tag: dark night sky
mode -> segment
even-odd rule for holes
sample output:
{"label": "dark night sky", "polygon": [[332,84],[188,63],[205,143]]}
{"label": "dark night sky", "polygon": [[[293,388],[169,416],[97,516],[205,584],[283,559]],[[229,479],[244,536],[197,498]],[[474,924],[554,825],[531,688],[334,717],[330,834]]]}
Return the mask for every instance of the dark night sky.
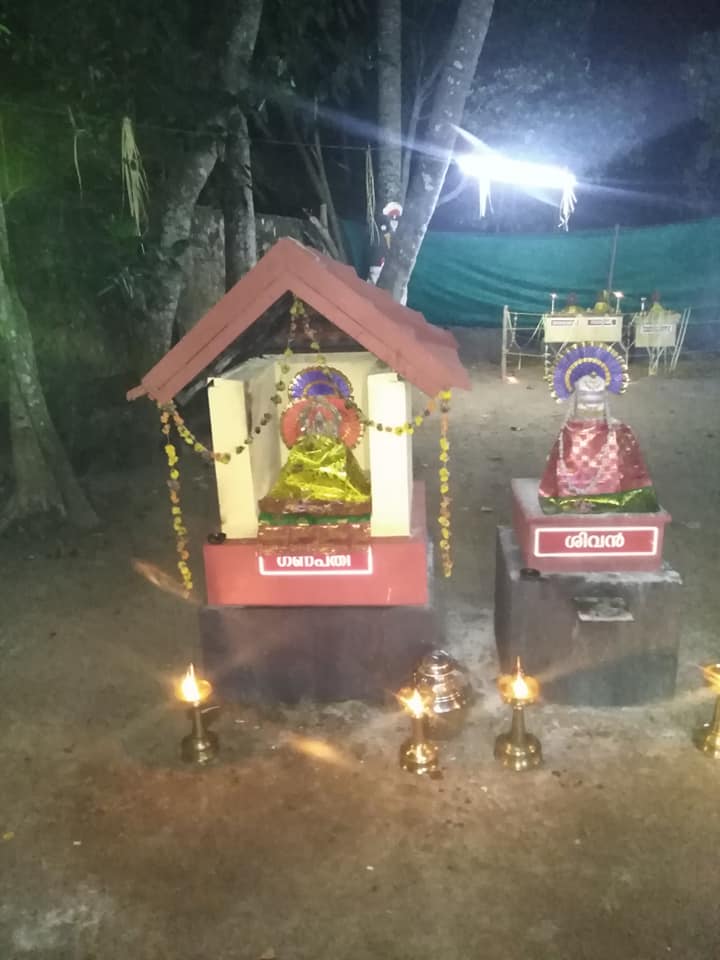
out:
{"label": "dark night sky", "polygon": [[594,19],[593,34],[599,48],[623,56],[636,56],[642,61],[654,63],[662,56],[675,61],[683,58],[689,37],[693,34],[720,28],[720,2],[716,0],[600,0]]}
{"label": "dark night sky", "polygon": [[620,64],[629,60],[647,71],[649,82],[654,86],[657,108],[651,123],[658,136],[648,152],[641,170],[630,172],[629,181],[648,194],[644,201],[638,196],[633,202],[627,195],[616,203],[606,202],[602,211],[592,205],[579,220],[602,222],[606,219],[630,220],[639,223],[698,216],[698,212],[677,198],[680,193],[679,182],[688,147],[698,135],[697,123],[690,116],[679,71],[680,66],[687,58],[688,44],[695,35],[720,28],[720,0],[600,0],[591,32],[598,49],[613,62]]}
{"label": "dark night sky", "polygon": [[[607,226],[619,221],[631,226],[707,216],[707,212],[686,199],[683,178],[689,154],[700,135],[699,123],[692,118],[679,70],[687,58],[688,44],[696,34],[720,29],[720,0],[597,0],[591,28],[588,55],[597,66],[608,65],[621,72],[624,64],[631,64],[643,72],[653,92],[655,107],[649,120],[650,136],[641,166],[621,160],[595,190],[580,186],[578,208],[573,219],[574,228]],[[468,196],[463,195],[458,201],[439,211],[435,221],[436,228],[452,229],[452,224],[476,230],[477,220],[466,221]],[[495,29],[506,30],[508,26],[502,14],[494,19]],[[628,123],[633,123],[633,103],[627,102]],[[556,27],[557,41],[563,43],[563,25]],[[531,213],[537,205],[518,199]],[[568,23],[572,23],[572,7],[568,2]]]}

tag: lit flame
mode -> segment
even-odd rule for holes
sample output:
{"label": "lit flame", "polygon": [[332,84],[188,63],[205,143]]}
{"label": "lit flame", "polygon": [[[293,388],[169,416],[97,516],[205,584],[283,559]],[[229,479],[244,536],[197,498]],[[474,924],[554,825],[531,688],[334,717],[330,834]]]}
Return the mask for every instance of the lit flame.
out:
{"label": "lit flame", "polygon": [[426,705],[422,696],[418,690],[414,689],[412,693],[409,697],[401,697],[400,699],[410,714],[416,718],[422,718],[426,712]]}
{"label": "lit flame", "polygon": [[511,684],[511,689],[513,698],[519,701],[523,701],[529,699],[530,693],[529,687],[525,679],[521,665],[519,656],[516,663],[516,671]]}
{"label": "lit flame", "polygon": [[195,673],[194,665],[191,663],[180,684],[180,695],[182,699],[190,703],[197,704],[206,698],[209,692],[209,685],[206,680],[198,682]]}

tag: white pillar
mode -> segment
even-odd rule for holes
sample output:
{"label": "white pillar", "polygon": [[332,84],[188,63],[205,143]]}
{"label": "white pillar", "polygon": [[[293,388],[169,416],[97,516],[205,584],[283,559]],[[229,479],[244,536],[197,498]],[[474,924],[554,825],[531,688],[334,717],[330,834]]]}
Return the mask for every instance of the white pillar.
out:
{"label": "white pillar", "polygon": [[247,433],[247,413],[245,397],[245,382],[241,380],[216,378],[208,390],[213,450],[217,452],[228,452],[233,455],[229,463],[215,462],[215,468],[221,531],[230,539],[256,538],[258,529],[257,508],[251,466],[250,451],[247,447],[241,455],[235,455],[234,450],[245,441]]}
{"label": "white pillar", "polygon": [[[371,536],[376,537],[410,536],[413,478],[412,455],[412,436],[406,432],[401,435],[370,428],[370,464],[372,497]],[[401,426],[412,419],[411,389],[408,383],[399,379],[396,373],[381,373],[368,376],[368,415],[371,420],[389,426]]]}

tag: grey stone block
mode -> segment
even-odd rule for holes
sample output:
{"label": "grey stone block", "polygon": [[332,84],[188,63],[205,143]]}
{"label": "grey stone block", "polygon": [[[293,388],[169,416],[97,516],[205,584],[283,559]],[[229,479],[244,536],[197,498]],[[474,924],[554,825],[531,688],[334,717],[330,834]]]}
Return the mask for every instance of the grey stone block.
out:
{"label": "grey stone block", "polygon": [[511,528],[498,528],[495,594],[495,636],[502,672],[509,672],[520,655],[525,670],[540,680],[543,698],[549,702],[591,706],[629,706],[673,696],[675,690],[680,629],[681,577],[666,564],[657,572],[546,574],[523,570],[520,552]]}

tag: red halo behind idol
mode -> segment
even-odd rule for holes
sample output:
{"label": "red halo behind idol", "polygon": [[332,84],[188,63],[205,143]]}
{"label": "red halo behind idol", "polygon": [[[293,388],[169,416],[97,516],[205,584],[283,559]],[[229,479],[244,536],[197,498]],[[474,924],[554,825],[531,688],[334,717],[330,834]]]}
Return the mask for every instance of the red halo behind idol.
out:
{"label": "red halo behind idol", "polygon": [[317,412],[329,423],[336,420],[339,413],[338,438],[349,448],[355,447],[362,435],[362,425],[358,409],[348,405],[344,397],[323,396],[320,403],[315,397],[306,397],[290,405],[281,416],[281,433],[283,440],[288,447],[292,447],[303,436],[302,422],[307,416],[311,407],[315,407]]}

